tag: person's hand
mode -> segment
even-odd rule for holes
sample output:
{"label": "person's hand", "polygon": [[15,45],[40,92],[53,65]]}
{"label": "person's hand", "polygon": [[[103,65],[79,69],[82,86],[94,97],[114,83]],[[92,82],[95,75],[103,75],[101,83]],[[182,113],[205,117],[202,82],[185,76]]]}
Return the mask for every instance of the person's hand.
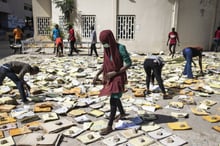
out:
{"label": "person's hand", "polygon": [[95,76],[93,79],[93,80],[92,84],[95,85],[96,85],[98,81],[102,81],[97,77],[99,76]]}
{"label": "person's hand", "polygon": [[117,72],[113,71],[112,72],[108,72],[106,75],[106,78],[109,80],[115,76],[116,76]]}

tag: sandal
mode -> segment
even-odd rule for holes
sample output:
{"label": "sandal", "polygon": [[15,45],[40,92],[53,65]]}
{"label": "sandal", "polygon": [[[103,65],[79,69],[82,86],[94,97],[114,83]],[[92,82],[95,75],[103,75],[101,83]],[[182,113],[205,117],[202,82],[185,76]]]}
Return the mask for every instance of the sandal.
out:
{"label": "sandal", "polygon": [[100,135],[106,135],[112,132],[113,131],[112,127],[108,126],[108,127],[101,130]]}

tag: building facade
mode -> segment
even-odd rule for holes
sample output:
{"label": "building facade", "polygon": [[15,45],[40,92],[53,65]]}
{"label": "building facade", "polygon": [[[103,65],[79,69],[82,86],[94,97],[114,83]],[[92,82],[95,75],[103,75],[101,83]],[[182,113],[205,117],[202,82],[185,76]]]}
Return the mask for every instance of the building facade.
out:
{"label": "building facade", "polygon": [[[90,41],[90,27],[94,25],[98,35],[102,30],[107,29],[112,30],[119,43],[124,43],[129,51],[147,53],[163,51],[168,51],[166,44],[168,38],[168,34],[174,26],[179,34],[180,42],[180,47],[177,47],[177,51],[181,51],[184,47],[194,45],[204,47],[205,50],[209,50],[215,30],[220,24],[220,19],[218,15],[220,11],[220,2],[216,0],[145,0],[75,0],[74,3],[77,9],[76,23],[75,21],[74,26],[79,40],[84,41]],[[33,14],[35,30],[35,38],[41,36],[50,35],[51,32],[48,31],[48,27],[51,27],[55,24],[59,24],[63,29],[64,20],[61,12],[52,1],[54,0],[32,0],[33,8]]]}
{"label": "building facade", "polygon": [[21,27],[25,26],[27,22],[30,25],[32,25],[32,19],[33,15],[32,10],[32,1],[30,0],[21,0],[17,1],[13,0],[0,0],[0,25],[2,29],[8,29],[16,27],[18,25]]}

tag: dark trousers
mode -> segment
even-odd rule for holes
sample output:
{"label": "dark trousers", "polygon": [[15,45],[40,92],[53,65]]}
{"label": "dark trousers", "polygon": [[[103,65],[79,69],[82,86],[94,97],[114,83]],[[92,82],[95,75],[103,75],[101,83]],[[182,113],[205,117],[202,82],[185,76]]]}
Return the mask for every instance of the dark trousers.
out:
{"label": "dark trousers", "polygon": [[91,50],[90,54],[92,57],[93,52],[93,50],[98,58],[97,47],[96,49],[96,44],[91,44],[91,48],[90,46]]}
{"label": "dark trousers", "polygon": [[75,47],[75,41],[70,41],[70,55],[74,54],[73,53],[73,51],[77,53],[78,55],[79,52],[78,51]]}
{"label": "dark trousers", "polygon": [[122,105],[120,98],[121,97],[115,98],[114,99],[113,95],[111,95],[110,102],[110,111],[111,109],[110,114],[110,118],[108,124],[108,126],[112,126],[113,125],[113,121],[114,121],[117,109],[118,108],[121,115],[124,114],[125,114],[125,112]]}
{"label": "dark trousers", "polygon": [[[11,48],[14,49],[14,53],[13,51],[14,55],[17,51],[18,48],[21,54],[22,52],[22,46],[20,47],[15,47]],[[21,45],[21,39],[15,39],[15,44],[17,45]]]}
{"label": "dark trousers", "polygon": [[146,81],[147,89],[149,89],[150,84],[150,80],[152,76],[152,81],[154,84],[154,77],[155,77],[157,81],[160,88],[165,95],[165,89],[163,83],[163,81],[161,75],[162,69],[162,65],[160,65],[156,62],[154,62],[154,59],[146,59],[144,63],[144,69],[146,73]]}
{"label": "dark trousers", "polygon": [[7,68],[1,66],[0,69],[0,83],[1,85],[6,76],[13,81],[16,85],[19,91],[21,98],[23,102],[27,101],[27,100],[24,88],[23,81],[20,79],[19,79],[17,75],[9,69],[5,69]]}
{"label": "dark trousers", "polygon": [[170,56],[171,54],[173,59],[175,52],[176,48],[176,44],[169,44],[169,46]]}
{"label": "dark trousers", "polygon": [[56,51],[56,55],[59,55],[59,53],[63,54],[63,45],[61,43],[57,45],[56,49],[55,53]]}
{"label": "dark trousers", "polygon": [[214,39],[211,47],[211,51],[213,51],[218,52],[218,48],[220,45],[220,39]]}

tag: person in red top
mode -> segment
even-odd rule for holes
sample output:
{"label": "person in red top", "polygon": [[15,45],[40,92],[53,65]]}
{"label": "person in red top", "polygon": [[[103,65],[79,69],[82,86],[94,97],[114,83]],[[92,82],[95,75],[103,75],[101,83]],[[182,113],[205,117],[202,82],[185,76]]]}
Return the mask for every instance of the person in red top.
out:
{"label": "person in red top", "polygon": [[176,32],[174,27],[173,27],[171,32],[169,32],[168,36],[167,45],[167,47],[169,43],[169,47],[170,55],[172,55],[172,59],[174,57],[176,46],[178,40],[178,46],[180,42],[179,41],[179,37],[177,32]]}
{"label": "person in red top", "polygon": [[75,33],[73,28],[72,25],[69,25],[69,36],[68,40],[70,43],[70,54],[67,55],[72,56],[73,54],[72,55],[73,51],[77,53],[78,54],[80,53],[78,51],[75,47],[75,41],[76,41],[75,37]]}
{"label": "person in red top", "polygon": [[212,45],[211,50],[212,51],[218,52],[218,48],[220,44],[220,25],[215,32],[215,34]]}

